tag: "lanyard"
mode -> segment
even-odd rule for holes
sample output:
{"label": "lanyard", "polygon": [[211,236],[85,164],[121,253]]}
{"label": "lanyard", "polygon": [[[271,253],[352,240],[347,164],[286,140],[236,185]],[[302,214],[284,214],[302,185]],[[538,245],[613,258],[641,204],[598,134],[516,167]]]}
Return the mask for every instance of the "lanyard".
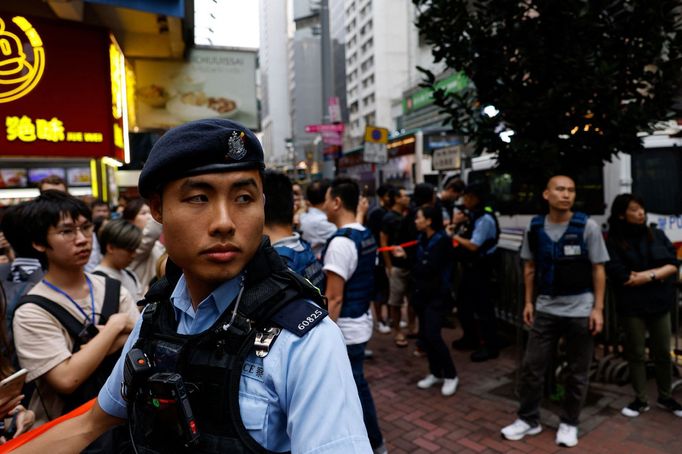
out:
{"label": "lanyard", "polygon": [[90,297],[91,301],[91,310],[92,314],[91,319],[75,300],[69,295],[61,289],[55,285],[44,279],[41,281],[51,289],[59,293],[67,298],[80,312],[85,318],[86,322],[95,325],[95,308],[93,290],[92,284],[88,276],[86,274],[85,278],[89,288]]}

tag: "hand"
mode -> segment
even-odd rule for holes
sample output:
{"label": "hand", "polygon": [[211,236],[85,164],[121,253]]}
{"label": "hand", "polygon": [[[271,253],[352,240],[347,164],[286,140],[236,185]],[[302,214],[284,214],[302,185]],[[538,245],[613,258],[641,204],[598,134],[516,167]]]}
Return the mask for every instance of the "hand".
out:
{"label": "hand", "polygon": [[27,431],[32,427],[35,422],[35,414],[32,410],[27,410],[22,406],[17,406],[11,413],[11,415],[17,414],[16,424],[17,428],[16,434],[13,436],[16,437]]}
{"label": "hand", "polygon": [[397,246],[391,251],[393,256],[399,258],[406,257],[406,253],[404,249],[402,247],[398,246]]}
{"label": "hand", "polygon": [[642,285],[640,274],[642,273],[640,273],[632,271],[630,274],[629,279],[622,285],[626,286],[631,287]]}
{"label": "hand", "polygon": [[0,418],[6,417],[6,415],[10,414],[12,410],[16,408],[24,397],[25,395],[21,394],[16,396],[8,396],[0,398]]}
{"label": "hand", "polygon": [[134,326],[134,322],[128,314],[124,313],[117,313],[110,316],[105,326],[105,330],[106,328],[115,329],[119,333],[130,333]]}
{"label": "hand", "polygon": [[589,318],[589,330],[593,336],[598,334],[602,331],[603,327],[603,310],[594,308],[592,311]]}
{"label": "hand", "polygon": [[364,216],[367,212],[369,208],[369,202],[366,196],[360,196],[359,201],[357,208],[357,213],[362,216],[364,217]]}
{"label": "hand", "polygon": [[529,327],[533,325],[534,317],[534,308],[532,303],[527,303],[524,305],[523,314],[523,320],[525,324]]}
{"label": "hand", "polygon": [[455,224],[449,223],[445,228],[446,234],[452,237],[454,235],[455,229]]}

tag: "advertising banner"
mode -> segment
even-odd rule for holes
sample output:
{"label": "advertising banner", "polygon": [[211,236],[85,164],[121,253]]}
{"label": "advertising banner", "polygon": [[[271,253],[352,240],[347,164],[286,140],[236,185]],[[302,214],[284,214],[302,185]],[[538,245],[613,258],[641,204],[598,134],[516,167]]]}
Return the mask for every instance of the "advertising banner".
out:
{"label": "advertising banner", "polygon": [[145,129],[171,128],[189,121],[207,118],[229,118],[239,122],[252,129],[259,129],[256,93],[256,55],[255,51],[209,49],[192,49],[187,62],[180,62],[149,60],[135,60],[137,127]]}
{"label": "advertising banner", "polygon": [[[116,110],[122,108],[113,103],[110,47],[115,44],[106,29],[66,21],[55,21],[5,13],[0,14],[0,156],[88,157],[92,158],[108,156],[122,160],[124,156],[124,137],[128,135],[121,117],[116,118]],[[120,52],[114,58],[122,60]]]}

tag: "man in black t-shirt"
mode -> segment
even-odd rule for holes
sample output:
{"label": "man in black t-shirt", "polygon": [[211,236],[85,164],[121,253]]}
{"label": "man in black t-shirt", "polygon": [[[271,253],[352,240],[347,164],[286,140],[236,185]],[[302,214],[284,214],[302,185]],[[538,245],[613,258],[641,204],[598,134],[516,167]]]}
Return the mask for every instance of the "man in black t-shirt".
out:
{"label": "man in black t-shirt", "polygon": [[[380,253],[378,256],[378,262],[375,268],[375,290],[373,299],[374,317],[377,322],[377,330],[383,334],[391,333],[391,329],[387,322],[388,315],[384,318],[382,312],[382,306],[387,304],[389,292],[389,284],[387,275],[385,270],[383,257]],[[367,215],[366,227],[372,232],[377,244],[380,244],[380,236],[383,218],[390,208],[393,202],[388,191],[393,187],[386,184],[379,186],[376,192],[380,204]]]}

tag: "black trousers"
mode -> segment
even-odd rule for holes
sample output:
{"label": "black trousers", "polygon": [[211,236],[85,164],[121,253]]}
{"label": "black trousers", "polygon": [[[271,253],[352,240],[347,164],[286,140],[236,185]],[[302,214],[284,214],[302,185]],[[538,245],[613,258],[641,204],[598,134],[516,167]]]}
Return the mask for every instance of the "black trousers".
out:
{"label": "black trousers", "polygon": [[439,378],[446,378],[451,379],[457,376],[456,369],[451,357],[449,349],[442,337],[441,333],[443,321],[447,308],[445,302],[438,298],[428,299],[425,301],[419,301],[416,295],[413,300],[419,321],[419,347],[425,350],[429,364],[430,373]]}
{"label": "black trousers", "polygon": [[487,347],[494,350],[498,349],[500,345],[497,333],[497,324],[495,311],[490,292],[492,268],[492,260],[488,258],[469,262],[463,264],[461,280],[457,295],[458,315],[466,340],[473,343],[482,343]]}

